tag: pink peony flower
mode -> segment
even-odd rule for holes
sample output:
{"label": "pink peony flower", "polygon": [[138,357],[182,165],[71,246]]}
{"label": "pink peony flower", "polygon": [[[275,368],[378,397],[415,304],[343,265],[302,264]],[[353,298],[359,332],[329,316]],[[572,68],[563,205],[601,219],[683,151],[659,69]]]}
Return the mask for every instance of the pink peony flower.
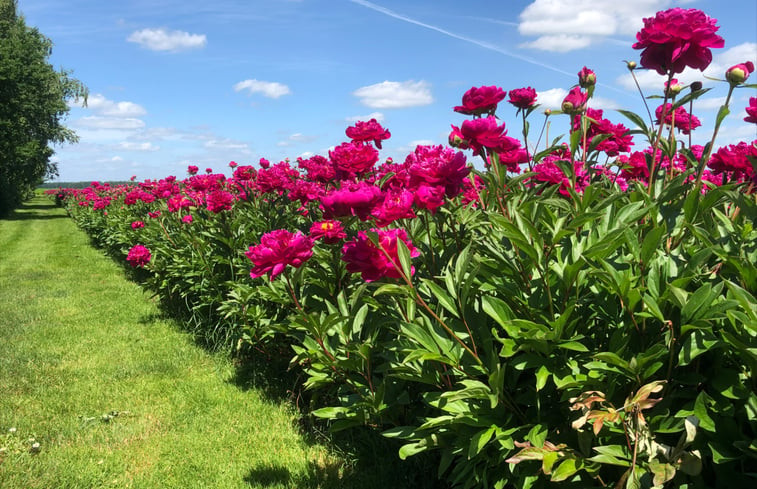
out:
{"label": "pink peony flower", "polygon": [[[398,240],[402,240],[409,250],[411,257],[416,257],[421,254],[411,243],[404,229],[381,230],[376,228],[370,230],[378,234],[378,246],[371,241],[366,232],[360,231],[355,239],[345,244],[342,249],[342,260],[346,262],[347,271],[354,273],[360,273],[363,280],[370,282],[386,278],[402,278],[401,267],[397,251]],[[414,274],[414,266],[409,273]]]}
{"label": "pink peony flower", "polygon": [[757,97],[750,97],[749,104],[746,108],[747,116],[743,119],[744,121],[757,124]]}
{"label": "pink peony flower", "polygon": [[191,224],[193,221],[193,216],[190,214],[183,216],[182,219],[181,219],[183,223],[187,224]]}
{"label": "pink peony flower", "polygon": [[362,220],[367,220],[371,211],[381,198],[381,191],[377,186],[360,181],[361,182],[346,184],[341,188],[327,193],[321,200],[321,205],[324,217],[328,219],[353,215]]}
{"label": "pink peony flower", "polygon": [[128,252],[126,259],[129,264],[133,267],[143,267],[149,263],[151,259],[151,254],[148,248],[142,245],[134,245]]}
{"label": "pink peony flower", "polygon": [[348,178],[370,171],[378,160],[379,156],[378,151],[372,146],[356,142],[350,143],[343,143],[329,152],[329,157],[338,171]]}
{"label": "pink peony flower", "polygon": [[439,145],[435,146],[418,145],[412,154],[407,156],[405,163],[409,177],[408,186],[411,191],[422,184],[444,187],[446,197],[452,198],[460,193],[465,177],[469,174],[470,170],[467,165],[465,155],[461,152]]}
{"label": "pink peony flower", "polygon": [[221,190],[216,190],[207,194],[206,199],[206,203],[207,209],[214,213],[218,213],[224,210],[231,210],[234,199],[234,195],[229,192]]}
{"label": "pink peony flower", "polygon": [[754,64],[750,61],[746,61],[748,62],[738,64],[733,66],[727,70],[725,76],[727,81],[733,85],[739,85],[745,82],[749,76],[754,70]]}
{"label": "pink peony flower", "polygon": [[574,87],[569,92],[564,99],[561,105],[561,108],[563,112],[573,115],[585,111],[588,98],[587,93],[582,91],[580,87]]}
{"label": "pink peony flower", "polygon": [[310,230],[310,238],[313,240],[321,239],[325,244],[334,244],[347,237],[341,222],[334,220],[323,220],[321,221],[317,221],[312,224]]}
{"label": "pink peony flower", "polygon": [[[609,135],[609,137],[600,142],[595,149],[604,152],[609,156],[616,156],[620,153],[630,151],[630,147],[634,144],[632,136],[627,128],[621,124],[614,124],[610,121],[603,118],[603,111],[589,108],[587,111],[586,116],[592,120],[588,123],[587,134],[587,147],[590,146],[593,138],[602,135]],[[574,117],[572,128],[574,131],[580,129],[581,121],[581,117],[578,115]]]}
{"label": "pink peony flower", "polygon": [[384,195],[383,202],[372,211],[377,226],[384,227],[399,219],[417,217],[412,209],[414,200],[414,196],[413,192],[403,189],[388,190]]}
{"label": "pink peony flower", "polygon": [[353,126],[347,128],[345,132],[347,136],[355,142],[362,142],[373,141],[378,149],[382,149],[382,145],[381,141],[391,137],[391,133],[385,129],[374,118],[367,122],[359,121]]}
{"label": "pink peony flower", "polygon": [[506,94],[500,87],[492,86],[484,86],[480,87],[473,87],[464,94],[462,100],[463,105],[454,107],[454,111],[460,113],[468,115],[480,115],[484,113],[493,113],[496,109],[499,102],[505,98]]}
{"label": "pink peony flower", "polygon": [[257,278],[269,272],[271,280],[284,271],[287,265],[298,268],[312,257],[312,240],[304,235],[299,231],[292,233],[283,229],[278,229],[265,234],[261,238],[261,243],[256,246],[250,246],[245,256],[253,262],[254,266],[249,274],[253,278]]}
{"label": "pink peony flower", "polygon": [[735,145],[730,145],[719,148],[711,157],[707,165],[715,174],[728,173],[734,180],[743,180],[752,178],[754,174],[754,169],[748,157],[750,153],[750,148],[756,141],[751,145],[745,142],[741,142]]}
{"label": "pink peony flower", "polygon": [[187,173],[190,175],[195,175],[198,173],[199,169],[198,167],[193,165],[189,165],[187,169]]}
{"label": "pink peony flower", "polygon": [[[672,111],[672,104],[667,103],[665,107],[665,114],[664,124],[670,125],[673,124],[675,128],[679,130],[684,134],[689,134],[694,129],[702,125],[700,121],[696,116],[691,115],[681,106]],[[663,108],[662,104],[655,109],[656,123],[660,125]]]}
{"label": "pink peony flower", "polygon": [[259,164],[261,168],[265,169],[269,168],[270,164],[269,160],[265,159],[266,158],[262,158],[259,160]]}
{"label": "pink peony flower", "polygon": [[228,166],[233,169],[239,165],[234,161],[230,161]]}
{"label": "pink peony flower", "polygon": [[510,90],[508,102],[520,109],[527,109],[535,104],[537,96],[536,90],[530,87],[521,88]]}
{"label": "pink peony flower", "polygon": [[333,163],[328,159],[320,155],[316,155],[307,159],[298,159],[298,167],[303,169],[306,171],[308,180],[324,183],[330,183],[336,176],[336,169]]}
{"label": "pink peony flower", "polygon": [[477,153],[483,148],[492,149],[498,151],[506,151],[519,146],[519,141],[513,138],[506,136],[505,124],[497,125],[497,120],[495,116],[489,116],[487,117],[464,121],[460,129],[463,136],[469,143],[471,148]]}
{"label": "pink peony flower", "polygon": [[243,166],[239,166],[233,171],[233,176],[236,180],[245,181],[253,180],[257,173],[254,167],[250,165]]}
{"label": "pink peony flower", "polygon": [[660,74],[681,73],[686,66],[704,71],[712,60],[711,48],[724,48],[724,39],[715,33],[720,28],[716,24],[717,20],[709,17],[702,10],[673,8],[663,11],[657,12],[655,17],[644,18],[644,27],[636,34],[637,42],[631,47],[642,50],[640,62],[643,67],[656,70]]}
{"label": "pink peony flower", "polygon": [[140,221],[135,221],[131,223],[132,230],[133,229],[137,229],[142,228],[145,226],[144,222]]}
{"label": "pink peony flower", "polygon": [[156,219],[156,218],[160,217],[161,213],[160,209],[156,211],[154,211],[148,212],[148,217],[152,219]]}

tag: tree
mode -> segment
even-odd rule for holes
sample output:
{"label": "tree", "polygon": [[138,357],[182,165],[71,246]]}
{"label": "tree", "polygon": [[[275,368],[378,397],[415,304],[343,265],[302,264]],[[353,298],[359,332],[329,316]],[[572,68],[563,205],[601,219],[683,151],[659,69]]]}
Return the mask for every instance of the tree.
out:
{"label": "tree", "polygon": [[50,145],[78,141],[76,134],[62,124],[69,110],[68,101],[83,99],[85,105],[88,92],[83,83],[70,76],[71,72],[66,70],[56,71],[48,61],[52,51],[52,42],[35,28],[27,26],[23,17],[18,14],[17,0],[0,0],[0,215],[6,214],[30,196],[36,186],[48,178],[57,176],[57,165],[49,160],[54,153]]}

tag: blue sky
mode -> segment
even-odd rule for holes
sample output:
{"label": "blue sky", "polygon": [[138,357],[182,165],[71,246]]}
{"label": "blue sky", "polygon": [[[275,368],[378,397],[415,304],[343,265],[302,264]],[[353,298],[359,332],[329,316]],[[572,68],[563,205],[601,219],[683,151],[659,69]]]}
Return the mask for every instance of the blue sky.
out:
{"label": "blue sky", "polygon": [[[229,173],[228,161],[255,165],[262,156],[274,162],[303,155],[322,154],[347,139],[343,131],[356,120],[376,117],[392,134],[380,155],[400,160],[417,144],[445,144],[451,124],[459,125],[465,118],[451,110],[471,86],[496,85],[506,90],[528,86],[535,88],[544,107],[556,107],[577,79],[576,74],[584,65],[596,71],[599,84],[592,106],[605,109],[605,117],[631,125],[611,109],[625,108],[645,113],[622,60],[638,60],[639,52],[631,48],[643,19],[669,7],[698,8],[717,20],[726,48],[713,50],[713,63],[704,75],[721,78],[728,66],[750,60],[757,63],[757,3],[752,0],[529,0],[497,1],[403,0],[126,0],[115,2],[96,0],[19,0],[19,8],[29,25],[37,27],[54,42],[52,65],[70,70],[90,88],[88,108],[73,107],[66,122],[80,137],[80,143],[55,148],[61,181],[146,179],[185,174],[187,164]],[[696,71],[678,77],[685,82],[700,80],[713,89],[694,110],[704,125],[695,132],[695,143],[710,139],[716,111],[727,91],[726,84],[705,79]],[[754,139],[757,131],[742,121],[752,90],[737,90],[718,145]],[[512,107],[504,102],[498,113],[512,137],[519,137],[521,126]],[[646,94],[658,93],[662,81],[654,72],[638,73]],[[550,138],[566,131],[567,117],[553,119]],[[537,136],[544,116],[532,114],[532,136]]]}

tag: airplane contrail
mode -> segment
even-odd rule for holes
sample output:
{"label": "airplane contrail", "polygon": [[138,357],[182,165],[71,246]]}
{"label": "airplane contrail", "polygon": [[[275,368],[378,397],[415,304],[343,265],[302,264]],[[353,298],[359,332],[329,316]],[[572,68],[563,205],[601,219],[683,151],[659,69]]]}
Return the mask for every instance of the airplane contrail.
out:
{"label": "airplane contrail", "polygon": [[[490,43],[482,41],[448,31],[439,27],[422,22],[398,13],[386,8],[366,0],[349,0],[350,2],[364,7],[402,21],[423,27],[453,38],[476,45],[482,48],[496,52],[560,74],[575,78],[576,74],[559,69],[535,59],[512,52]],[[608,88],[626,94],[616,88],[602,84],[599,84]]]}

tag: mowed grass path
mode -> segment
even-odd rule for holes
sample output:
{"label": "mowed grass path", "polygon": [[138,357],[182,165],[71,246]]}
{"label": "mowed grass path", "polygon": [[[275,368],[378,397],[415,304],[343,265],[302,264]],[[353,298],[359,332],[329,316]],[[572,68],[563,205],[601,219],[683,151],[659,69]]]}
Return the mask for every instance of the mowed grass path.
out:
{"label": "mowed grass path", "polygon": [[[158,308],[137,285],[127,280],[118,264],[90,246],[87,238],[64,213],[45,198],[36,198],[8,219],[0,221],[0,450],[0,487],[4,489],[27,488],[241,488],[370,487],[377,483],[344,476],[344,462],[322,446],[307,443],[296,428],[292,408],[253,389],[243,389],[234,383],[235,371],[228,358],[199,349],[188,335],[162,316]],[[33,453],[31,437],[40,444],[38,453]]]}

